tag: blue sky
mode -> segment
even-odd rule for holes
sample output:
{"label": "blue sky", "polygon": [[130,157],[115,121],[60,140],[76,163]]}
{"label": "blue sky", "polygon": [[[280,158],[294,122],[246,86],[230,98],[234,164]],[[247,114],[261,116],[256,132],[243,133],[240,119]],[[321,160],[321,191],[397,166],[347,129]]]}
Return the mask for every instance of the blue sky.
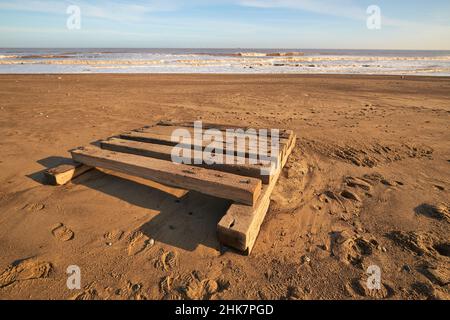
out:
{"label": "blue sky", "polygon": [[[130,47],[252,48],[320,48],[349,49],[381,49],[450,50],[450,0],[445,0],[304,0],[149,0],[145,1],[103,0],[92,1],[36,0],[0,0],[0,47]],[[381,10],[381,30],[369,30],[366,25],[368,5],[378,5]],[[66,23],[69,16],[66,12],[69,5],[77,5],[81,12],[81,28],[76,30],[67,29]]]}

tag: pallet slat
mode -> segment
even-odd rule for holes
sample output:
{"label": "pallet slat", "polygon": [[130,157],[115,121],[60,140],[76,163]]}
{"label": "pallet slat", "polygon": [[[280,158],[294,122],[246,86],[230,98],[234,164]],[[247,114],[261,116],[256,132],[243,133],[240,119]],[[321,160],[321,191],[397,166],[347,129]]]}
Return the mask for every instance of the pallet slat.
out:
{"label": "pallet slat", "polygon": [[[183,129],[190,133],[193,138],[195,131],[194,126],[173,125],[175,126],[161,125],[155,125],[150,127],[143,127],[138,129],[132,130],[138,132],[148,132],[156,134],[165,135],[171,135],[176,130]],[[271,133],[270,129],[265,129],[268,135],[264,136],[260,136],[258,131],[254,128],[255,132],[243,129],[241,131],[237,131],[233,133],[235,135],[239,137],[252,138],[258,138],[258,141],[265,141],[269,146],[271,141]],[[202,133],[204,134],[207,130],[212,129],[217,130],[225,136],[227,134],[227,130],[232,129],[240,129],[242,128],[226,128],[222,125],[220,125],[219,128],[212,126],[202,127]],[[290,136],[285,134],[290,132],[278,129],[280,134],[278,138],[282,141],[287,141],[285,140]]]}
{"label": "pallet slat", "polygon": [[[100,144],[102,149],[113,151],[120,152],[171,161],[171,155],[173,147],[165,145],[149,143],[145,143],[136,141],[114,138],[110,138],[109,140],[101,141]],[[195,164],[195,154],[191,149],[187,149],[184,151],[190,155],[184,159],[190,160],[192,165],[202,167],[208,169],[216,170],[261,179],[264,184],[268,184],[271,179],[271,175],[261,175],[261,169],[263,166],[261,163],[257,164],[249,164],[249,159],[234,156],[232,163],[224,163],[220,164],[216,163],[208,164],[203,162],[203,159],[200,158],[202,164]]]}
{"label": "pallet slat", "polygon": [[[120,139],[130,140],[149,143],[160,144],[171,146],[179,145],[189,147],[198,147],[203,150],[211,143],[208,141],[202,141],[201,143],[197,143],[194,141],[187,143],[181,143],[172,141],[172,136],[170,135],[154,133],[150,131],[146,132],[141,130],[139,131],[134,131],[120,134]],[[245,150],[242,150],[243,155],[247,158],[251,157],[255,159],[261,158],[259,152],[258,147],[252,147],[247,144],[245,146]],[[224,153],[226,153],[228,149],[228,144],[224,142],[222,148],[216,148]],[[280,145],[277,154],[278,155],[285,145],[284,141],[280,141]],[[267,155],[271,155],[269,147],[267,150]],[[235,149],[234,155],[239,155],[236,151],[237,147],[233,148]]]}
{"label": "pallet slat", "polygon": [[[194,126],[185,126],[187,127],[179,126],[155,125],[155,126],[139,128],[140,129],[133,130],[134,132],[149,133],[166,136],[171,136],[174,131],[178,129],[183,129],[190,133],[191,137],[194,137]],[[249,139],[256,138],[259,144],[265,142],[267,145],[269,151],[271,147],[271,139],[270,130],[266,128],[268,135],[264,137],[259,136],[258,134],[254,134],[250,132],[238,133],[234,133],[236,137],[241,138],[245,138],[248,143]],[[290,135],[292,132],[288,130],[279,130],[280,132],[279,141],[280,145],[286,144]],[[214,129],[218,130],[222,133],[224,138],[226,139],[226,129],[221,124],[220,129],[213,127],[209,127],[203,128],[203,130]],[[226,141],[223,141],[227,146]]]}
{"label": "pallet slat", "polygon": [[[202,127],[204,130],[211,129],[215,129],[219,130],[224,131],[228,129],[242,129],[245,131],[249,129],[265,129],[267,128],[257,128],[243,127],[234,125],[216,124],[212,123],[202,122]],[[163,121],[159,121],[157,126],[177,126],[181,127],[194,128],[194,122],[181,122]],[[290,130],[278,129],[280,138],[289,138],[293,132]],[[154,126],[143,127],[146,128],[151,128],[156,127]],[[268,129],[268,134],[270,137],[270,129]]]}
{"label": "pallet slat", "polygon": [[98,167],[128,174],[148,179],[171,186],[192,190],[214,196],[231,200],[240,203],[253,206],[260,195],[261,189],[261,180],[250,177],[243,177],[238,175],[186,165],[178,164],[163,160],[104,150],[94,147],[88,147],[71,151],[72,157],[75,161],[94,167]]}

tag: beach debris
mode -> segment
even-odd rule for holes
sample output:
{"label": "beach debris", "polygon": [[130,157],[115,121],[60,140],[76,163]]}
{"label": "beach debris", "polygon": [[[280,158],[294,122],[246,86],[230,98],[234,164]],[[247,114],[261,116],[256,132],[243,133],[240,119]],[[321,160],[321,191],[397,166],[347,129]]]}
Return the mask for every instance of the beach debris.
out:
{"label": "beach debris", "polygon": [[[250,253],[257,238],[261,224],[268,209],[271,195],[282,169],[295,146],[296,136],[292,130],[262,128],[252,131],[247,128],[209,123],[203,124],[201,131],[214,129],[220,134],[227,134],[234,130],[233,139],[239,139],[243,132],[249,132],[250,138],[254,137],[260,143],[266,143],[264,155],[260,154],[260,149],[245,145],[245,152],[236,155],[224,163],[206,162],[202,159],[191,159],[190,165],[172,162],[172,153],[174,146],[182,150],[186,148],[185,144],[177,145],[173,140],[172,133],[179,129],[194,134],[198,129],[194,122],[184,122],[178,123],[162,121],[156,125],[143,127],[100,141],[100,148],[92,145],[71,150],[74,163],[66,167],[48,170],[48,175],[55,184],[65,184],[74,177],[95,167],[150,180],[185,190],[192,190],[232,201],[231,206],[218,224],[218,238],[222,244],[244,252]],[[154,240],[144,235],[135,235],[129,242],[128,255],[135,255],[154,245]],[[267,158],[267,152],[276,151],[272,158],[281,160],[280,166],[265,166],[261,159]],[[276,149],[272,149],[272,139],[266,134],[276,132],[279,144]],[[216,153],[220,151],[226,154],[230,146],[228,142],[215,148]],[[211,141],[204,137],[199,146],[205,153]],[[178,227],[169,223],[169,229],[176,231]],[[249,162],[250,158],[257,159],[257,163]]]}
{"label": "beach debris", "polygon": [[302,257],[302,261],[303,263],[307,263],[311,262],[311,258],[309,256],[305,255],[303,256]]}

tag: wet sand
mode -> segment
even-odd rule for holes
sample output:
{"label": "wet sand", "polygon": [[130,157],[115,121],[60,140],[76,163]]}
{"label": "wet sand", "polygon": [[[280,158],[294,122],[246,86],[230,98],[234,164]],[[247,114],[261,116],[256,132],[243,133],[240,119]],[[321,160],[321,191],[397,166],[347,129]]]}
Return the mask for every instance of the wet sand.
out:
{"label": "wet sand", "polygon": [[[367,76],[241,75],[0,75],[0,147],[0,299],[384,299],[449,299],[450,219],[450,78]],[[298,141],[272,196],[271,205],[251,256],[245,256],[218,245],[215,226],[228,207],[227,201],[193,192],[185,193],[141,180],[131,180],[94,169],[60,188],[44,184],[43,170],[70,159],[68,150],[125,131],[163,120],[195,120],[258,127],[278,127],[295,130]],[[370,265],[378,265],[382,273],[382,290],[367,290],[366,271]],[[75,264],[81,268],[81,290],[68,290],[66,268]]]}

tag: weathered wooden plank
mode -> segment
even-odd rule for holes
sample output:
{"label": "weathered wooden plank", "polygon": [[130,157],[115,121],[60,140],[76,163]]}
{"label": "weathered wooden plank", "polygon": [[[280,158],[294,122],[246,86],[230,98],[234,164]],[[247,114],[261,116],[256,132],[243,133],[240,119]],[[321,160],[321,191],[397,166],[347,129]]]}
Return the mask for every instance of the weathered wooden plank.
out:
{"label": "weathered wooden plank", "polygon": [[103,168],[128,174],[148,179],[171,186],[192,190],[218,197],[228,199],[251,206],[256,202],[261,190],[261,180],[256,178],[246,177],[228,173],[191,166],[173,163],[169,161],[104,150],[96,147],[86,147],[72,151],[72,158],[76,161],[90,166]]}
{"label": "weathered wooden plank", "polygon": [[[201,156],[199,158],[191,148],[187,148],[183,150],[183,154],[185,162],[190,160],[190,164],[208,169],[216,170],[235,174],[239,175],[252,177],[261,179],[263,183],[268,184],[271,179],[271,175],[262,175],[261,170],[264,165],[260,162],[257,164],[250,164],[249,159],[235,156],[230,161],[226,161],[226,163],[213,163],[209,164],[204,162],[211,159],[206,159]],[[109,140],[101,141],[100,144],[101,148],[107,150],[132,154],[160,159],[163,160],[171,161],[173,146],[161,145],[162,144],[145,143],[136,141],[114,138],[110,138]],[[223,162],[226,160],[224,155]]]}
{"label": "weathered wooden plank", "polygon": [[134,182],[143,185],[147,186],[153,189],[157,189],[161,191],[171,195],[177,198],[181,198],[186,195],[190,191],[184,189],[172,187],[156,182],[152,180],[146,179],[140,177],[134,176],[119,172],[100,168],[95,168],[100,172],[102,172],[108,175]]}
{"label": "weathered wooden plank", "polygon": [[223,217],[218,224],[217,229],[219,241],[225,245],[241,251],[246,251],[250,254],[259,232],[261,226],[270,204],[270,197],[283,167],[286,163],[289,155],[295,146],[296,138],[292,132],[291,140],[281,158],[281,164],[268,185],[264,185],[261,194],[253,208],[246,207],[239,204],[232,204],[227,212]]}
{"label": "weathered wooden plank", "polygon": [[[223,134],[224,144],[226,149],[233,145],[236,150],[238,138],[241,142],[245,142],[249,145],[248,150],[245,150],[247,153],[249,149],[252,153],[257,153],[260,151],[258,147],[266,145],[269,153],[272,148],[272,139],[270,134],[266,136],[261,136],[257,133],[258,134],[252,134],[252,132],[245,132],[243,133],[235,132],[231,138],[233,138],[234,142],[230,143],[226,140],[227,138],[225,129],[221,128],[212,128],[218,130]],[[171,136],[175,130],[181,129],[185,130],[189,133],[192,138],[194,138],[195,131],[193,127],[174,126],[162,125],[157,125],[149,127],[145,127],[138,129],[132,131],[137,132],[142,132],[166,136]],[[292,134],[292,131],[286,130],[280,130],[280,132],[283,131],[285,137],[279,136],[279,148],[281,149],[288,141],[289,136]],[[205,134],[207,128],[203,128],[202,134]],[[251,141],[256,146],[249,146]],[[203,146],[207,145],[209,143],[207,140]],[[270,129],[266,129],[268,133],[270,133]]]}
{"label": "weathered wooden plank", "polygon": [[[170,135],[154,133],[150,131],[149,132],[135,131],[124,133],[119,135],[121,139],[131,140],[149,143],[160,144],[172,146],[176,145],[196,148],[200,148],[203,150],[210,145],[210,141],[203,140],[198,142],[192,139],[193,141],[184,142],[172,141],[172,136]],[[257,146],[252,146],[247,143],[244,145],[244,149],[237,152],[238,147],[234,141],[233,145],[234,155],[241,155],[247,158],[260,159],[261,157],[260,151]],[[217,151],[225,153],[229,152],[232,145],[231,145],[223,141],[223,146],[217,148]],[[279,155],[281,150],[285,145],[286,141],[281,139],[280,140],[279,150],[277,150],[277,155]],[[271,149],[269,144],[267,150],[266,156],[271,156]]]}
{"label": "weathered wooden plank", "polygon": [[49,184],[56,185],[63,185],[67,183],[76,177],[92,169],[92,167],[81,164],[81,163],[74,162],[69,164],[62,164],[56,167],[45,170],[44,174]]}
{"label": "weathered wooden plank", "polygon": [[[253,129],[257,130],[262,129],[267,129],[268,135],[270,138],[271,134],[271,130],[266,128],[252,127],[245,127],[233,125],[223,124],[219,124],[204,122],[202,122],[202,127],[204,130],[211,129],[216,129],[221,131],[225,131],[228,129],[241,129],[245,131],[249,129]],[[194,128],[194,122],[183,122],[163,121],[159,121],[157,126],[177,126],[181,127]],[[292,132],[291,130],[278,129],[280,138],[289,138]],[[154,128],[155,126],[148,126],[144,128]]]}
{"label": "weathered wooden plank", "polygon": [[[226,127],[222,125],[218,127],[208,126],[202,128],[201,133],[204,134],[208,130],[213,129],[218,131],[225,136],[227,134],[227,130],[237,130],[229,133],[238,137],[243,138],[255,138],[260,139],[257,141],[264,141],[270,144],[271,134],[271,129],[265,129],[267,133],[266,135],[260,135],[259,129],[247,130],[243,128],[231,127]],[[174,125],[155,125],[153,126],[148,126],[140,128],[133,130],[139,132],[148,132],[163,135],[170,135],[176,130],[181,129],[185,130],[190,133],[193,138],[196,129],[192,126]],[[288,138],[288,134],[286,137],[286,130],[282,130],[278,129],[280,134],[279,137],[280,139],[284,139]]]}

